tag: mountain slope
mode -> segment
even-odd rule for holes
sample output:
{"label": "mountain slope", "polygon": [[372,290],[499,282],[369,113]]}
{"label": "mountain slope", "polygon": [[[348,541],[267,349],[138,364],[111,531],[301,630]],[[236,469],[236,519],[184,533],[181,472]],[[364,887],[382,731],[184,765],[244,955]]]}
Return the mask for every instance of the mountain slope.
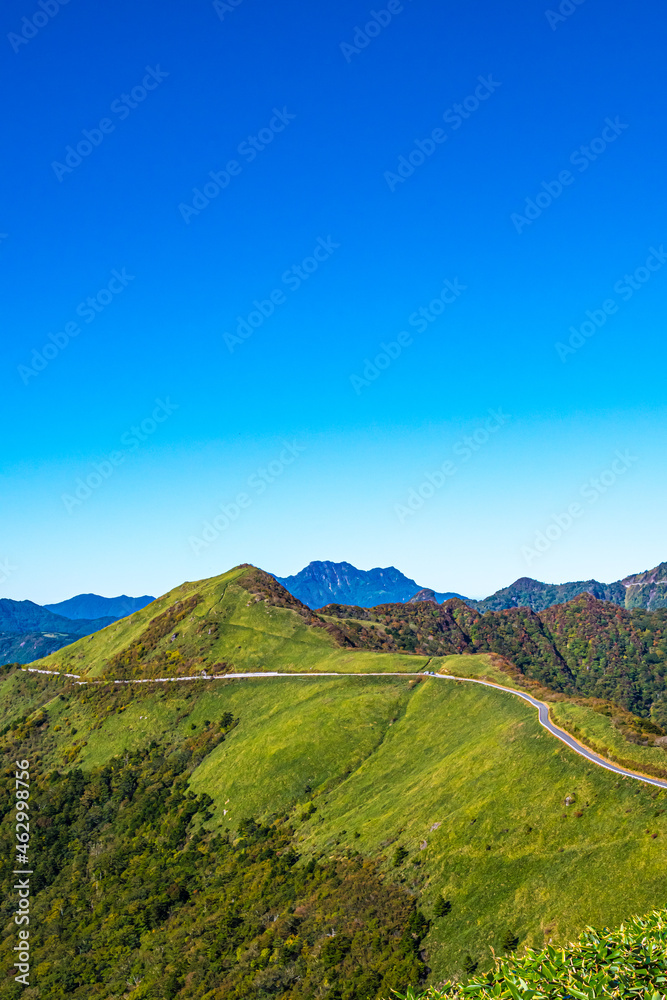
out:
{"label": "mountain slope", "polygon": [[636,715],[667,726],[667,611],[629,611],[585,593],[567,603],[535,612],[525,607],[481,613],[457,598],[438,605],[428,600],[366,608],[330,605],[315,613],[287,592],[273,577],[250,566],[241,566],[220,577],[182,585],[142,610],[35,662],[36,667],[91,677],[111,677],[116,680],[138,677],[199,676],[204,673],[287,671],[291,672],[420,670],[431,658],[466,653],[499,655],[532,679],[556,691],[609,700]]}
{"label": "mountain slope", "polygon": [[397,656],[383,659],[375,651],[379,643],[366,640],[359,630],[317,615],[290,594],[271,576],[246,564],[218,577],[180,586],[134,614],[35,663],[35,667],[96,677],[109,676],[120,680],[134,677],[199,675],[204,671],[211,673],[282,670],[294,672],[332,669],[350,671],[357,662],[377,665],[377,669],[412,669],[420,662],[399,651]]}
{"label": "mountain slope", "polygon": [[667,607],[667,563],[662,563],[652,570],[630,576],[621,581],[622,586],[626,588],[625,603],[626,608],[643,608],[649,610],[655,610]]}
{"label": "mountain slope", "polygon": [[106,617],[117,619],[129,615],[151,603],[156,598],[149,596],[134,598],[124,595],[113,598],[107,598],[92,594],[82,594],[56,604],[43,605],[48,610],[71,619],[97,619]]}
{"label": "mountain slope", "polygon": [[[493,656],[470,654],[485,645],[524,655],[530,668],[570,685],[598,663],[600,636],[609,638],[608,661],[618,671],[655,614],[626,611],[588,596],[539,614],[525,608],[481,614],[460,601],[386,605],[374,609],[331,607],[314,614],[265,573],[243,565],[218,578],[184,584],[137,613],[35,664],[39,668],[79,673],[89,680],[223,674],[219,681],[75,685],[63,679],[11,671],[0,684],[0,748],[8,761],[26,756],[34,765],[36,830],[34,848],[43,861],[34,910],[52,916],[35,928],[35,955],[52,994],[109,1000],[123,992],[131,969],[144,995],[193,1000],[214,989],[232,1000],[310,1000],[317,979],[355,1000],[384,995],[431,970],[432,981],[461,973],[468,953],[486,969],[510,929],[527,945],[564,941],[590,923],[609,924],[660,904],[663,891],[667,793],[614,775],[581,758],[541,729],[533,708],[503,691],[399,674],[425,669],[495,676]],[[224,680],[228,669],[311,673],[315,676]],[[0,811],[5,818],[12,806],[8,783],[0,786]],[[0,944],[0,967],[11,964],[11,940]],[[9,856],[10,822],[0,824],[5,856]],[[315,677],[328,670],[381,676]]]}
{"label": "mountain slope", "polygon": [[541,611],[553,605],[566,603],[583,593],[588,593],[598,599],[612,602],[623,606],[627,592],[621,583],[606,585],[593,580],[561,584],[546,584],[530,578],[521,578],[507,588],[502,589],[484,600],[469,603],[481,612],[489,610],[496,611],[517,607],[528,607],[535,611]]}
{"label": "mountain slope", "polygon": [[[279,583],[308,607],[315,609],[333,603],[370,607],[386,603],[407,602],[422,588],[393,567],[382,569],[378,568],[367,571],[359,570],[347,562],[314,561],[296,575],[284,578],[276,577]],[[438,601],[461,596],[453,593],[435,594]]]}
{"label": "mountain slope", "polygon": [[557,691],[609,700],[639,716],[652,718],[659,726],[667,726],[667,609],[650,612],[639,610],[629,611],[586,593],[563,605],[554,605],[539,612],[523,607],[481,613],[458,599],[439,605],[427,600],[403,605],[386,605],[368,609],[331,605],[318,612],[324,618],[344,622],[349,635],[356,635],[359,646],[395,653],[403,651],[433,657],[464,653],[494,653],[505,658],[526,675]]}

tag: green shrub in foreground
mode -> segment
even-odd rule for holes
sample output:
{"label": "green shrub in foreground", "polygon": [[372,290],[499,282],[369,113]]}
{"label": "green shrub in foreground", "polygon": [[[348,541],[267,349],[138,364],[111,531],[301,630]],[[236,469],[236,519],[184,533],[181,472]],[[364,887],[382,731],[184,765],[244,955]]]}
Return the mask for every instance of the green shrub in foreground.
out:
{"label": "green shrub in foreground", "polygon": [[528,949],[524,957],[514,957],[498,961],[496,969],[486,975],[473,977],[467,985],[449,983],[438,989],[432,988],[422,993],[395,994],[401,1000],[484,1000],[494,998],[513,1000],[591,1000],[601,998],[641,998],[645,1000],[667,1000],[667,910],[661,910],[642,917],[634,917],[617,929],[597,931],[589,927],[575,943],[561,950],[550,946],[539,952]]}

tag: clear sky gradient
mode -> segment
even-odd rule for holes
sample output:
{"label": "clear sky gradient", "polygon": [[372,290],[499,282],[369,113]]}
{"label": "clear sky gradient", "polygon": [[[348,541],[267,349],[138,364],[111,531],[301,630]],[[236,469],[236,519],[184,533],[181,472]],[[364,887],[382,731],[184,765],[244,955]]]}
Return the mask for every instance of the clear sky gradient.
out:
{"label": "clear sky gradient", "polygon": [[78,0],[8,0],[1,13],[5,151],[0,245],[5,331],[0,387],[3,410],[0,560],[0,596],[51,603],[80,592],[154,594],[248,561],[285,576],[314,559],[348,560],[361,568],[395,565],[425,586],[481,597],[523,575],[555,582],[593,577],[610,581],[666,560],[664,497],[667,240],[664,176],[666,117],[664,59],[667,14],[658,0],[633,8],[614,1],[439,4],[428,0],[301,4],[297,0],[84,5]]}

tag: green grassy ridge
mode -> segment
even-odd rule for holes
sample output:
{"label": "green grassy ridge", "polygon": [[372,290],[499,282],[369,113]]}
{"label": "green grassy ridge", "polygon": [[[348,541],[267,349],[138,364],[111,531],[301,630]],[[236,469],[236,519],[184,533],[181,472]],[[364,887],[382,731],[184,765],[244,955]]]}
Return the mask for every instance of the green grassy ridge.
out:
{"label": "green grassy ridge", "polygon": [[[96,633],[31,664],[34,668],[97,677],[102,676],[108,663],[123,652],[131,644],[137,642],[149,627],[152,620],[180,602],[199,595],[201,599],[196,609],[197,616],[214,609],[224,601],[227,588],[244,575],[245,567],[238,567],[224,574],[208,580],[185,583],[167,593],[146,607]],[[180,623],[181,629],[189,634],[194,631],[190,626],[199,624],[195,620],[195,615],[190,615],[191,621]],[[181,641],[176,648],[180,651],[184,645]],[[162,641],[160,648],[165,647]]]}
{"label": "green grassy ridge", "polygon": [[[229,712],[241,720],[232,741],[225,744],[226,755],[220,761],[213,753],[196,774],[197,787],[216,789],[221,806],[229,796],[242,797],[244,813],[234,807],[234,815],[224,820],[222,808],[214,811],[213,824],[235,826],[244,815],[267,815],[267,803],[275,812],[295,806],[352,771],[379,745],[392,721],[400,716],[413,690],[409,681],[391,678],[269,678],[255,681],[177,682],[163,685],[81,686],[19,670],[0,684],[0,704],[12,705],[17,738],[32,741],[26,752],[38,752],[41,769],[75,766],[87,771],[122,753],[138,751],[167,735],[174,746],[205,728],[206,723]],[[228,778],[222,785],[217,773],[222,767]],[[260,760],[266,774],[265,780],[258,766]],[[24,706],[33,706],[32,715]]]}
{"label": "green grassy ridge", "polygon": [[[522,945],[565,940],[591,921],[616,923],[629,913],[648,910],[663,899],[662,861],[667,818],[655,815],[666,794],[613,776],[580,758],[543,732],[532,708],[501,692],[433,681],[421,683],[410,699],[406,715],[388,734],[376,753],[328,794],[316,814],[304,824],[302,849],[338,851],[345,842],[372,856],[384,852],[388,871],[396,844],[406,847],[408,859],[398,872],[412,890],[420,894],[428,917],[441,895],[452,902],[451,914],[434,922],[425,944],[435,979],[462,970],[467,953],[488,967],[509,926],[519,934]],[[567,795],[575,797],[575,807],[564,806]]]}
{"label": "green grassy ridge", "polygon": [[[272,604],[265,580],[271,579],[251,567],[243,566],[209,580],[184,584],[127,618],[31,664],[32,668],[77,674],[90,679],[198,675],[203,670],[216,673],[233,672],[365,672],[418,671],[428,663],[428,657],[399,652],[389,657],[377,651],[343,648],[323,621],[285,594],[285,607]],[[171,611],[175,618],[179,615],[177,605],[196,599],[197,603],[163,635],[142,650],[143,641],[154,629],[155,620]],[[128,666],[128,653],[135,651],[136,666]],[[261,588],[267,591],[269,599],[265,599]]]}
{"label": "green grassy ridge", "polygon": [[336,649],[325,649],[315,663],[310,662],[308,671],[317,674],[329,671],[339,673],[391,673],[416,672],[426,669],[445,674],[454,674],[466,678],[484,680],[531,693],[535,697],[549,703],[553,721],[593,750],[623,766],[651,776],[667,777],[667,752],[661,747],[645,747],[625,739],[605,710],[606,714],[600,714],[600,708],[591,708],[584,699],[572,700],[561,694],[549,691],[493,654],[472,654],[427,658],[407,654],[381,653],[362,650]]}
{"label": "green grassy ridge", "polygon": [[[509,669],[502,659],[488,654],[479,654],[431,658],[430,662],[423,658],[398,654],[384,654],[359,650],[337,650],[327,651],[316,673],[324,671],[373,673],[415,671],[427,668],[436,672],[483,680],[526,691],[536,697],[549,703],[552,720],[592,749],[618,764],[648,775],[667,776],[667,752],[661,747],[645,747],[626,740],[608,716],[580,701],[571,701],[564,696],[550,691],[517,671]],[[170,724],[165,717],[164,724]]]}
{"label": "green grassy ridge", "polygon": [[657,910],[645,916],[631,918],[617,929],[597,931],[589,928],[573,943],[562,949],[549,947],[540,951],[529,951],[525,956],[500,961],[496,969],[485,977],[474,977],[464,984],[446,984],[441,988],[431,988],[424,992],[411,989],[405,994],[395,991],[392,1000],[475,1000],[564,1000],[602,1000],[606,998],[641,997],[647,1000],[664,1000],[667,992],[667,910]]}
{"label": "green grassy ridge", "polygon": [[[337,672],[413,672],[429,668],[449,672],[449,656],[429,656],[393,648],[398,640],[382,625],[340,617],[351,609],[338,608],[335,616],[314,614],[293,598],[269,576],[251,566],[241,566],[221,576],[180,586],[139,612],[34,664],[40,668],[77,673],[89,678],[197,675],[204,670],[215,673],[272,671],[314,673]],[[567,731],[618,764],[661,778],[667,774],[663,747],[638,747],[631,717],[627,741],[619,732],[618,720],[602,722],[591,713],[576,694],[567,697],[580,705],[571,711],[555,708],[559,698],[538,679],[528,677],[497,654],[481,653],[450,661],[466,664],[462,675],[484,678],[525,690],[554,705],[555,718]],[[421,630],[434,628],[448,608],[432,611],[433,605],[393,606],[375,611],[418,617]],[[582,614],[588,606],[585,600],[579,610]],[[371,647],[350,649],[350,644]]]}
{"label": "green grassy ridge", "polygon": [[[439,607],[429,602],[412,605],[389,605],[367,610],[330,605],[322,615],[310,611],[267,574],[244,564],[219,577],[182,585],[132,616],[37,662],[38,667],[94,677],[183,676],[207,671],[216,673],[272,670],[294,672],[420,669],[430,657],[474,651],[506,657],[529,677],[573,697],[616,698],[627,710],[661,719],[662,667],[667,651],[665,612],[633,614],[584,594],[568,604],[547,609],[539,615],[524,607],[482,615],[455,599]],[[654,726],[657,737],[664,733]]]}

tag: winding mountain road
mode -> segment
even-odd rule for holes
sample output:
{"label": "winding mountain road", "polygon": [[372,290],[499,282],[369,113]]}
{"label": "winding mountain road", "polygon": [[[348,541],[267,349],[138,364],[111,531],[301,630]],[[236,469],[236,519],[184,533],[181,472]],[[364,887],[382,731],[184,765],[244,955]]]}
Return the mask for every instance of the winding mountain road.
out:
{"label": "winding mountain road", "polygon": [[469,678],[460,678],[449,675],[434,675],[443,679],[459,680],[478,684],[512,694],[522,699],[538,709],[538,718],[541,725],[549,732],[568,746],[577,753],[597,765],[622,776],[631,778],[663,788],[667,788],[667,781],[649,777],[626,769],[609,761],[590,750],[568,733],[551,722],[549,715],[549,706],[526,693],[490,682]]}
{"label": "winding mountain road", "polygon": [[575,752],[598,766],[622,776],[640,781],[662,788],[667,788],[667,781],[651,777],[626,769],[607,760],[589,749],[564,730],[556,726],[550,720],[548,704],[540,701],[525,692],[480,679],[444,674],[437,674],[425,672],[415,673],[337,673],[333,672],[309,673],[256,672],[216,675],[201,675],[185,677],[154,678],[106,681],[90,681],[82,680],[80,675],[68,674],[25,667],[27,672],[59,676],[75,680],[80,686],[92,683],[137,684],[187,682],[191,681],[238,680],[278,678],[307,678],[314,679],[330,677],[342,678],[351,677],[394,677],[438,680],[471,683],[491,688],[519,697],[537,709],[539,722],[545,729]]}

